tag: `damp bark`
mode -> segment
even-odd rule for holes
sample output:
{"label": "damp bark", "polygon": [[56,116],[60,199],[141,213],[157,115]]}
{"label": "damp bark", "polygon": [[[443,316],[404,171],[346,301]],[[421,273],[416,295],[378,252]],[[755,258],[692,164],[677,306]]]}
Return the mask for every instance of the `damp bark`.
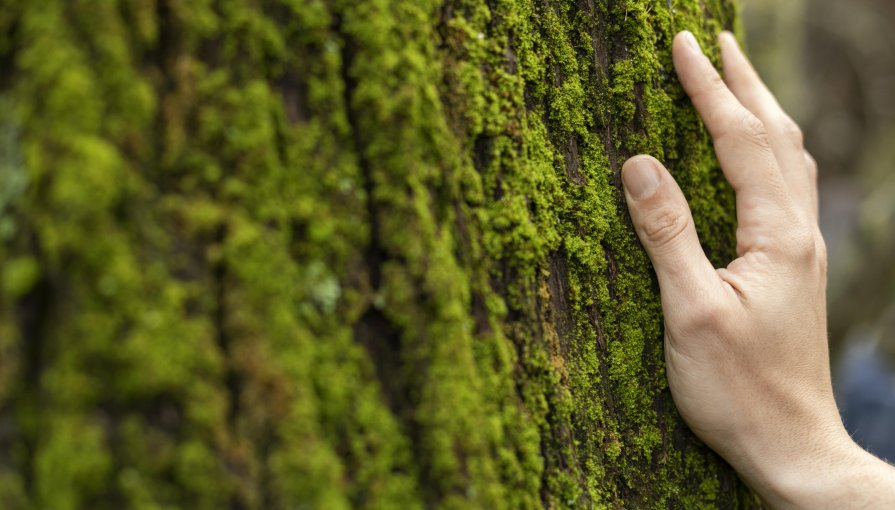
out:
{"label": "damp bark", "polygon": [[0,16],[0,502],[4,509],[571,508],[753,508],[758,502],[723,461],[693,437],[677,416],[664,375],[662,318],[656,279],[628,219],[619,179],[620,165],[631,155],[647,152],[666,162],[691,204],[705,252],[719,266],[735,254],[733,198],[713,155],[709,138],[672,72],[670,46],[675,32],[689,28],[716,59],[715,35],[738,27],[731,0],[258,0],[3,1]]}

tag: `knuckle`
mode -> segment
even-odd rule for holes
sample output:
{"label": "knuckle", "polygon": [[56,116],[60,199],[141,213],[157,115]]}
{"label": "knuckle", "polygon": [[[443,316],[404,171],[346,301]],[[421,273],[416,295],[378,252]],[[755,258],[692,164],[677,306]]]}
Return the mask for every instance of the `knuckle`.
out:
{"label": "knuckle", "polygon": [[689,225],[689,217],[684,212],[675,208],[665,207],[659,209],[652,214],[645,223],[642,228],[643,235],[648,243],[655,248],[661,248],[672,244],[684,234]]}
{"label": "knuckle", "polygon": [[700,332],[717,330],[725,321],[726,312],[722,306],[717,302],[704,302],[699,305],[692,307],[686,317],[684,323],[683,328],[689,335],[695,335]]}
{"label": "knuckle", "polygon": [[754,147],[760,147],[765,148],[770,147],[768,132],[763,122],[748,110],[740,106],[736,110],[731,116],[731,121],[728,126],[719,136],[719,142],[724,143],[728,143],[732,145],[747,144]]}
{"label": "knuckle", "polygon": [[797,262],[802,263],[813,261],[818,259],[818,247],[815,233],[806,228],[801,228],[792,235],[789,251],[791,255]]}
{"label": "knuckle", "polygon": [[808,171],[809,176],[813,181],[817,179],[818,173],[818,165],[815,159],[811,155],[811,154],[805,151],[806,166]]}
{"label": "knuckle", "polygon": [[759,118],[743,108],[739,113],[738,126],[738,130],[741,137],[745,140],[759,146],[768,146],[768,135],[766,127]]}
{"label": "knuckle", "polygon": [[793,145],[800,148],[803,147],[804,139],[804,134],[800,127],[788,116],[784,115],[784,116],[780,124],[781,126],[782,136]]}

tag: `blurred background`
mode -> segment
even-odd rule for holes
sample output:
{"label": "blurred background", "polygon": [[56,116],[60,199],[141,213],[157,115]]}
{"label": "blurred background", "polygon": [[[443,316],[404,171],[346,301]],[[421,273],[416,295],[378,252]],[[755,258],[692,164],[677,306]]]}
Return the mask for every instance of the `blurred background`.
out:
{"label": "blurred background", "polygon": [[821,228],[829,247],[829,321],[834,370],[834,384],[843,418],[855,439],[873,452],[891,461],[895,460],[895,3],[888,0],[742,0],[746,44],[757,68],[783,105],[804,130],[807,149],[818,162],[820,174]]}

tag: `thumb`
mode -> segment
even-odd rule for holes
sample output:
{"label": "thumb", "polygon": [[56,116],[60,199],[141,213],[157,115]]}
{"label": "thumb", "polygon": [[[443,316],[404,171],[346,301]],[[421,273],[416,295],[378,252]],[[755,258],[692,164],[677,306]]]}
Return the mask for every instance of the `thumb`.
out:
{"label": "thumb", "polygon": [[711,295],[711,286],[719,280],[718,274],[706,257],[700,245],[691,212],[680,188],[671,175],[660,162],[649,156],[636,156],[625,163],[622,170],[622,178],[629,210],[637,233],[652,262],[658,278],[663,299],[681,299],[691,302]]}

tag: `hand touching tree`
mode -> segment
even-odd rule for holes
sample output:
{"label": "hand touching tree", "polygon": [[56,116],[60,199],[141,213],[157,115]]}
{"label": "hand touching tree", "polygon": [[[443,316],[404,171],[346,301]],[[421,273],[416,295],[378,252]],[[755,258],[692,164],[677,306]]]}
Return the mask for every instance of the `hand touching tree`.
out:
{"label": "hand touching tree", "polygon": [[895,469],[860,449],[849,437],[841,422],[832,392],[826,329],[826,251],[819,229],[815,162],[804,148],[799,127],[787,116],[747,60],[730,33],[720,35],[724,79],[704,55],[692,33],[683,32],[674,40],[674,63],[681,82],[711,134],[722,170],[737,194],[737,258],[725,268],[715,269],[703,253],[685,197],[668,171],[653,157],[639,156],[627,161],[622,172],[631,215],[640,239],[652,259],[659,281],[666,323],[665,347],[669,383],[676,405],[692,430],[736,468],[742,477],[773,506],[783,508],[878,508],[895,506]]}

